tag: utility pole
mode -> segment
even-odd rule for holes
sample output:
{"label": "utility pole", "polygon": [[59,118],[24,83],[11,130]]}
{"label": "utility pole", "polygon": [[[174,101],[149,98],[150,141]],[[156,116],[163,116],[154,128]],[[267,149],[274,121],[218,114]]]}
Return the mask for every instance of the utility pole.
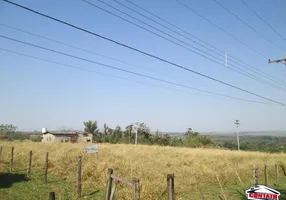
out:
{"label": "utility pole", "polygon": [[139,122],[135,122],[137,123],[134,123],[132,129],[135,133],[135,145],[137,145],[138,135],[138,126]]}
{"label": "utility pole", "polygon": [[239,127],[240,123],[239,120],[235,120],[235,123],[237,127],[237,138],[238,152],[240,150],[239,137]]}
{"label": "utility pole", "polygon": [[137,126],[135,131],[136,131],[135,146],[136,145],[137,145],[138,132]]}
{"label": "utility pole", "polygon": [[128,127],[129,131],[128,129],[129,135],[129,145],[131,142],[131,132],[132,126],[130,124]]}
{"label": "utility pole", "polygon": [[286,66],[286,56],[282,59],[274,60],[270,60],[269,58],[268,62],[269,64],[274,63],[280,63],[281,62],[285,64]]}

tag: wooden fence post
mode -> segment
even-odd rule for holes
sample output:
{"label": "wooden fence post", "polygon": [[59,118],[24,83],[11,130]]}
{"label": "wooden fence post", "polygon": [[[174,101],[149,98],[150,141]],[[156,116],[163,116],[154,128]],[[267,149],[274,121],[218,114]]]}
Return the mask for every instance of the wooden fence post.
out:
{"label": "wooden fence post", "polygon": [[269,185],[268,184],[268,175],[267,166],[265,163],[264,170],[265,182],[265,186]]}
{"label": "wooden fence post", "polygon": [[254,185],[258,185],[258,173],[259,167],[258,166],[254,166]]}
{"label": "wooden fence post", "polygon": [[139,179],[135,178],[132,179],[133,189],[133,200],[139,200],[140,198],[140,188]]}
{"label": "wooden fence post", "polygon": [[109,168],[108,170],[107,177],[107,185],[106,192],[106,196],[105,200],[110,200],[111,193],[112,189],[112,186],[113,180],[111,176],[113,173],[113,169]]}
{"label": "wooden fence post", "polygon": [[275,167],[275,185],[278,186],[279,184],[279,177],[278,179],[279,173],[278,165],[276,162]]}
{"label": "wooden fence post", "polygon": [[28,163],[27,174],[27,178],[31,177],[30,176],[31,171],[32,159],[32,150],[30,150],[29,154]]}
{"label": "wooden fence post", "polygon": [[77,193],[78,191],[78,195],[79,199],[81,197],[82,189],[82,158],[80,155],[78,158],[78,183],[77,188],[78,186],[78,190]]}
{"label": "wooden fence post", "polygon": [[11,155],[10,160],[10,171],[12,174],[14,163],[14,147],[12,147],[11,149],[11,153],[10,157]]}
{"label": "wooden fence post", "polygon": [[2,146],[0,146],[0,161],[1,163],[2,155]]}
{"label": "wooden fence post", "polygon": [[47,180],[48,168],[48,154],[50,153],[46,152],[45,161],[45,167],[44,178],[45,184],[47,184]]}
{"label": "wooden fence post", "polygon": [[174,174],[168,174],[167,177],[167,188],[168,196],[168,200],[173,200],[175,199],[174,190]]}
{"label": "wooden fence post", "polygon": [[50,192],[49,196],[49,200],[55,200],[55,192]]}

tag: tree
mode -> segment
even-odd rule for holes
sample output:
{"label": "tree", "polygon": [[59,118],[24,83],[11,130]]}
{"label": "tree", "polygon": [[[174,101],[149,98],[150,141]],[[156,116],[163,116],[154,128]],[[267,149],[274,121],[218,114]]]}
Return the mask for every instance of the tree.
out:
{"label": "tree", "polygon": [[107,135],[108,133],[109,128],[108,127],[106,123],[104,123],[104,135]]}
{"label": "tree", "polygon": [[16,132],[17,128],[17,126],[15,126],[12,124],[1,124],[0,127],[0,136],[4,138],[7,138],[11,136],[11,134],[14,134]]}
{"label": "tree", "polygon": [[124,135],[125,133],[125,138],[128,138],[128,142],[130,145],[131,141],[131,135],[133,128],[133,124],[131,124],[125,127]]}
{"label": "tree", "polygon": [[112,142],[114,143],[118,143],[122,138],[122,134],[121,127],[120,126],[116,126],[116,127],[113,132],[112,135]]}
{"label": "tree", "polygon": [[126,137],[130,135],[131,135],[133,128],[133,124],[131,124],[125,127],[125,135]]}
{"label": "tree", "polygon": [[143,122],[143,123],[136,122],[137,130],[138,139],[142,140],[141,141],[141,142],[150,144],[151,142],[152,144],[151,138],[152,134],[151,136],[151,131],[149,127]]}
{"label": "tree", "polygon": [[193,128],[188,128],[186,132],[185,131],[185,136],[194,136],[194,137],[199,135],[199,132],[195,132],[191,129]]}
{"label": "tree", "polygon": [[89,120],[90,121],[83,122],[85,127],[84,129],[86,133],[87,132],[93,134],[97,134],[98,132],[98,124],[96,120],[95,121]]}
{"label": "tree", "polygon": [[188,129],[185,133],[184,144],[189,147],[196,147],[209,146],[214,144],[214,143],[209,137],[205,136],[200,136],[198,132],[193,131],[192,128],[188,128]]}
{"label": "tree", "polygon": [[159,130],[157,128],[155,135],[158,136],[159,136]]}

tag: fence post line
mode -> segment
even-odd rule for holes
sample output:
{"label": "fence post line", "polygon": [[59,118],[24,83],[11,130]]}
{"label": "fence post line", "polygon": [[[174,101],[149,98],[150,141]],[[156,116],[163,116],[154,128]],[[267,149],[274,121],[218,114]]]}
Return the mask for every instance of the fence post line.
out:
{"label": "fence post line", "polygon": [[13,172],[14,162],[14,147],[12,147],[11,150],[10,165],[10,172]]}
{"label": "fence post line", "polygon": [[29,154],[28,163],[27,174],[27,178],[31,177],[30,176],[31,171],[32,159],[32,150],[30,150]]}
{"label": "fence post line", "polygon": [[258,185],[258,173],[259,167],[258,166],[254,166],[254,184],[255,186]]}
{"label": "fence post line", "polygon": [[275,183],[277,187],[279,184],[279,177],[278,179],[279,173],[278,165],[276,162],[275,167]]}
{"label": "fence post line", "polygon": [[45,184],[47,184],[47,180],[48,168],[48,154],[50,153],[46,152],[45,161],[45,169],[44,178]]}
{"label": "fence post line", "polygon": [[174,200],[174,174],[168,174],[167,177],[167,186],[168,200]]}
{"label": "fence post line", "polygon": [[2,146],[0,146],[0,161],[1,163],[2,155]]}
{"label": "fence post line", "polygon": [[49,195],[49,200],[55,200],[55,192],[50,192]]}
{"label": "fence post line", "polygon": [[108,170],[107,177],[107,182],[106,195],[105,200],[110,200],[111,193],[112,189],[112,184],[113,180],[111,176],[113,173],[113,169],[109,168]]}
{"label": "fence post line", "polygon": [[140,198],[140,186],[139,181],[140,183],[139,179],[135,178],[132,179],[133,189],[133,200],[139,200]]}
{"label": "fence post line", "polygon": [[268,184],[268,173],[267,166],[265,163],[264,170],[265,182],[265,186],[269,185]]}
{"label": "fence post line", "polygon": [[78,158],[78,184],[77,188],[78,186],[78,192],[77,190],[78,194],[78,197],[81,197],[82,189],[82,158],[80,155]]}
{"label": "fence post line", "polygon": [[172,182],[171,181],[172,194],[173,200],[175,200],[175,196],[174,185],[174,174],[172,174],[172,180],[171,178]]}

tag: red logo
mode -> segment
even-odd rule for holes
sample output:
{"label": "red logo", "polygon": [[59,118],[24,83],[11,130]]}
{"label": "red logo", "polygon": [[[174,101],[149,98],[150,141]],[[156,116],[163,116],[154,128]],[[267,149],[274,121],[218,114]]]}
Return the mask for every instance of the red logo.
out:
{"label": "red logo", "polygon": [[279,195],[280,197],[280,192],[277,191],[266,186],[262,185],[258,185],[254,187],[252,187],[246,191],[247,196],[248,194],[248,199],[251,200],[278,200]]}

